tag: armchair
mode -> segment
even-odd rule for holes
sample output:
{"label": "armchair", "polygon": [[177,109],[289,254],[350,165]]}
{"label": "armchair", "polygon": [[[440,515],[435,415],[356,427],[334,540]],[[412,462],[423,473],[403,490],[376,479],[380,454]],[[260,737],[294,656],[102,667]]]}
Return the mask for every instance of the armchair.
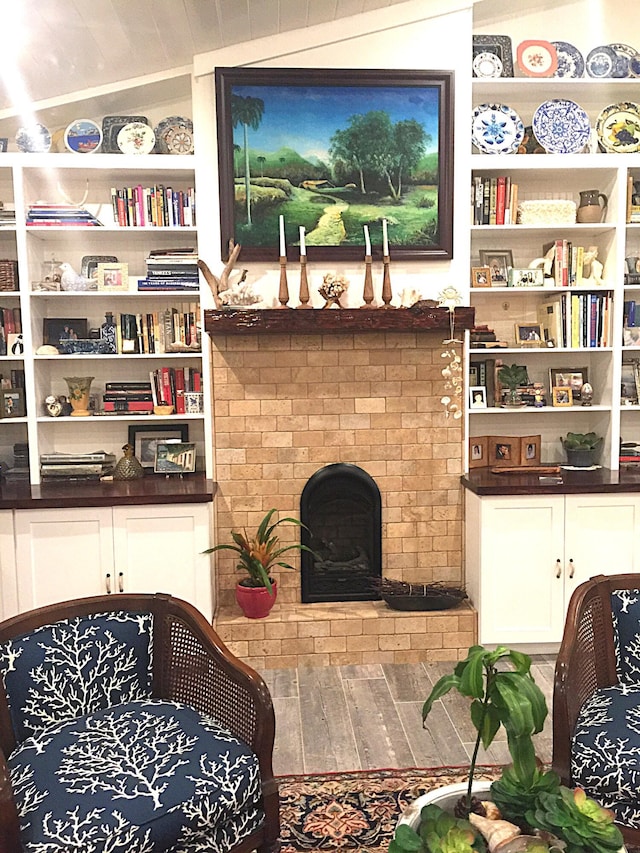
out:
{"label": "armchair", "polygon": [[636,573],[594,577],[576,588],[570,600],[562,642],[556,663],[553,702],[553,767],[565,784],[583,788],[588,795],[614,812],[627,846],[638,846],[640,842],[640,576]]}
{"label": "armchair", "polygon": [[203,616],[189,604],[166,595],[121,594],[92,597],[56,604],[12,617],[0,626],[0,853],[160,853],[242,853],[256,849],[269,853],[279,847],[279,798],[272,768],[275,721],[270,695],[261,677],[227,650]]}

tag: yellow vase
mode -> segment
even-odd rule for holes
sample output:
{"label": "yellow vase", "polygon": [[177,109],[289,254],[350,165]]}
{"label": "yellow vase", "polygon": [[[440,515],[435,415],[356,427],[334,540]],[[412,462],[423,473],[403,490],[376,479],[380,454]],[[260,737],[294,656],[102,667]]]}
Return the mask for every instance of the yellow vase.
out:
{"label": "yellow vase", "polygon": [[90,377],[64,377],[68,387],[68,396],[72,409],[71,416],[78,417],[83,417],[90,416],[89,405],[91,383],[95,377]]}

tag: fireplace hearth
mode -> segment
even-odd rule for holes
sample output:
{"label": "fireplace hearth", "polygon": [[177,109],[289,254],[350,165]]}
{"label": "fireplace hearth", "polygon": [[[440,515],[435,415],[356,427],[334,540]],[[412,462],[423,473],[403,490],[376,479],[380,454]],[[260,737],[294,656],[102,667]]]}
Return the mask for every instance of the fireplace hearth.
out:
{"label": "fireplace hearth", "polygon": [[372,578],[381,578],[381,499],[378,487],[370,475],[354,464],[335,463],[323,467],[309,479],[302,492],[300,518],[308,530],[302,530],[302,542],[310,547],[315,553],[302,552],[301,565],[301,597],[303,603],[372,600],[380,598],[379,593],[372,586]]}

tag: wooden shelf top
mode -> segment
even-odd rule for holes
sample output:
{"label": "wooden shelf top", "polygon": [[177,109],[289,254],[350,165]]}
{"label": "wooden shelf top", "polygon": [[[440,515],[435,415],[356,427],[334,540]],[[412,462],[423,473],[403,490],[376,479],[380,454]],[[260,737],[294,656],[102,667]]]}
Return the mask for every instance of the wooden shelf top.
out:
{"label": "wooden shelf top", "polygon": [[640,468],[623,467],[615,471],[605,468],[593,470],[570,470],[562,468],[557,476],[561,478],[561,482],[553,483],[539,479],[539,475],[530,473],[524,467],[521,474],[493,474],[490,468],[474,469],[461,477],[462,486],[479,496],[495,496],[589,494],[640,492]]}
{"label": "wooden shelf top", "polygon": [[[337,332],[357,333],[370,332],[409,332],[450,329],[450,311],[446,308],[433,307],[428,301],[421,301],[408,308],[311,309],[307,310],[285,308],[277,309],[245,310],[241,309],[205,310],[205,330],[212,335],[251,334],[264,333],[317,334]],[[464,306],[454,309],[455,331],[471,328],[474,324],[475,308]]]}

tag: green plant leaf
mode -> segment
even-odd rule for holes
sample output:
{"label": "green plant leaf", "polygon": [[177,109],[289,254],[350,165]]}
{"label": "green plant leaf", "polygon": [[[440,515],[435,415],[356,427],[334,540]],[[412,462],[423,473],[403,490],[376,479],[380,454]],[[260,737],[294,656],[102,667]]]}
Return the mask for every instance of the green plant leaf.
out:
{"label": "green plant leaf", "polygon": [[484,656],[481,650],[478,649],[469,654],[464,667],[458,674],[460,678],[459,690],[463,695],[475,698],[482,698],[484,691],[483,683],[484,665]]}
{"label": "green plant leaf", "polygon": [[430,712],[435,701],[440,698],[454,688],[458,688],[460,681],[459,677],[454,674],[449,674],[443,676],[438,680],[424,703],[422,711],[422,716],[423,724]]}
{"label": "green plant leaf", "polygon": [[[416,831],[406,824],[401,824],[395,829],[394,840],[402,851],[419,851],[423,850],[423,844],[422,840]],[[389,849],[391,853],[391,847]]]}

